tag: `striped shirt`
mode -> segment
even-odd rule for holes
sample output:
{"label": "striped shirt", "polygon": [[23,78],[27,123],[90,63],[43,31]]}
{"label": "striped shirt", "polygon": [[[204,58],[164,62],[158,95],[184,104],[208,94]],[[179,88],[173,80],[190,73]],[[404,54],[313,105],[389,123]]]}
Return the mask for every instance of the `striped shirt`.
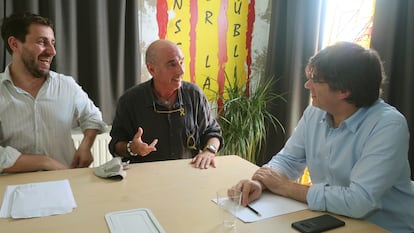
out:
{"label": "striped shirt", "polygon": [[71,128],[79,126],[83,131],[87,129],[96,129],[104,133],[106,124],[102,121],[102,114],[72,77],[59,74],[50,70],[48,77],[35,98],[30,94],[14,85],[10,77],[9,66],[7,66],[4,73],[0,73],[0,172],[5,168],[11,167],[21,154],[36,154],[47,155],[70,167],[75,152],[75,148],[71,135]]}

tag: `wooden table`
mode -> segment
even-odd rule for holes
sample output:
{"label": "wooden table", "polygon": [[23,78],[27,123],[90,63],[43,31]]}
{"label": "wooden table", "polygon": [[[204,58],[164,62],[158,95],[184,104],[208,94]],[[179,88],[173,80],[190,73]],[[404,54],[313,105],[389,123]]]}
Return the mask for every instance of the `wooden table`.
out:
{"label": "wooden table", "polygon": [[[12,174],[0,176],[0,200],[2,201],[6,185],[12,185],[65,179],[69,179],[74,196],[78,206],[69,214],[29,219],[0,219],[0,232],[9,233],[40,232],[67,233],[105,233],[109,232],[104,216],[107,212],[140,208],[146,208],[150,209],[163,227],[169,233],[208,233],[217,232],[219,228],[218,207],[211,201],[215,196],[215,191],[222,187],[230,187],[242,179],[251,177],[258,167],[251,163],[237,156],[221,156],[216,159],[217,167],[205,170],[195,169],[189,164],[190,160],[180,160],[135,164],[130,166],[125,179],[119,181],[104,179],[94,176],[92,168],[75,169],[58,171],[37,172],[20,174]],[[291,222],[319,215],[323,213],[307,210],[275,217],[252,223],[244,223],[238,220],[238,233],[285,232],[298,232],[291,228]],[[332,231],[333,232],[387,232],[368,222],[338,216],[346,222],[346,226]]]}

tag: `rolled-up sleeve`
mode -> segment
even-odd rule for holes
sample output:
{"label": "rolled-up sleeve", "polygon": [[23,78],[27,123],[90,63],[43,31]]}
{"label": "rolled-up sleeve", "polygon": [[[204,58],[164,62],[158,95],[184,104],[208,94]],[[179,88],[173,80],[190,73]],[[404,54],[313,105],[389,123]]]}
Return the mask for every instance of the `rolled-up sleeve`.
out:
{"label": "rolled-up sleeve", "polygon": [[14,165],[14,164],[21,154],[20,152],[13,148],[8,146],[6,147],[1,147],[0,145],[0,172],[1,174],[3,170],[10,167]]}
{"label": "rolled-up sleeve", "polygon": [[99,133],[103,133],[107,131],[107,127],[106,123],[102,120],[102,114],[98,107],[95,106],[93,102],[89,98],[86,92],[84,92],[80,86],[75,83],[73,83],[77,91],[76,95],[77,97],[75,100],[75,105],[78,123],[83,132],[87,129],[95,129],[99,131]]}

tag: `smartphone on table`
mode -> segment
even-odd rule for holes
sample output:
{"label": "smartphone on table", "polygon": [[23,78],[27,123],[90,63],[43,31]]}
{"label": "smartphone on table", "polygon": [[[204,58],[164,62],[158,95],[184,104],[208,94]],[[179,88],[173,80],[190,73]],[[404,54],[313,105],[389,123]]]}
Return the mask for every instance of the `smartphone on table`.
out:
{"label": "smartphone on table", "polygon": [[322,232],[339,227],[344,226],[345,222],[331,215],[327,214],[324,214],[319,216],[306,219],[298,221],[292,223],[292,227],[301,232],[302,233],[315,233]]}

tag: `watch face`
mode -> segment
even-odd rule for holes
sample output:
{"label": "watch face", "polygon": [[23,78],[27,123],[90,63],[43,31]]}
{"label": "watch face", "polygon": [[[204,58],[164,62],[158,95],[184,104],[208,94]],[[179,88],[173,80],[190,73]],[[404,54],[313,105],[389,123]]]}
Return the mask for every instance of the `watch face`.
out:
{"label": "watch face", "polygon": [[213,145],[208,145],[207,148],[208,150],[214,153],[217,153],[217,148]]}

